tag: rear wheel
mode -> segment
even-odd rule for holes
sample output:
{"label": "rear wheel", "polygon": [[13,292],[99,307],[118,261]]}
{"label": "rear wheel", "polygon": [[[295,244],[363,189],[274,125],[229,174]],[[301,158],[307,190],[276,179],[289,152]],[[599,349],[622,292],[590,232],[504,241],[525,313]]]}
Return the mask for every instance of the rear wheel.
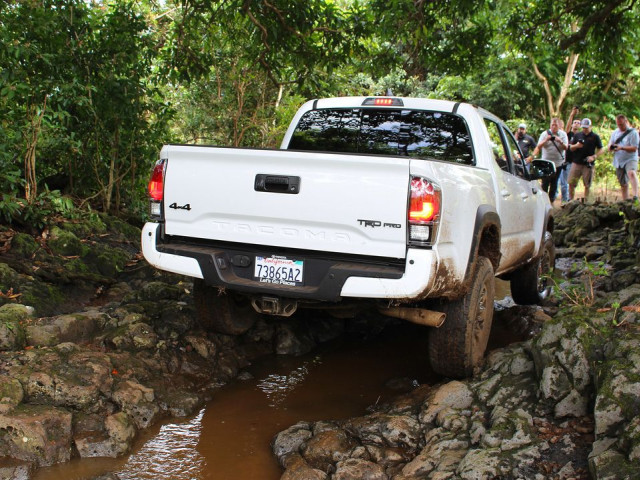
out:
{"label": "rear wheel", "polygon": [[523,305],[529,305],[540,304],[550,295],[552,288],[551,281],[548,275],[553,271],[555,264],[555,249],[552,236],[550,232],[546,232],[545,235],[541,253],[538,258],[521,269],[512,274],[510,282],[510,286],[513,300],[518,304]]}
{"label": "rear wheel", "polygon": [[252,327],[259,316],[246,298],[222,291],[218,288],[209,286],[202,279],[194,279],[194,300],[197,322],[206,330],[212,330],[216,332],[231,335],[240,335]]}
{"label": "rear wheel", "polygon": [[478,258],[470,288],[462,298],[445,304],[443,310],[446,314],[445,322],[441,327],[431,329],[429,340],[429,354],[432,367],[436,372],[448,377],[460,378],[472,375],[474,371],[482,362],[488,341],[493,317],[495,289],[495,283],[493,267],[488,258],[482,256]]}

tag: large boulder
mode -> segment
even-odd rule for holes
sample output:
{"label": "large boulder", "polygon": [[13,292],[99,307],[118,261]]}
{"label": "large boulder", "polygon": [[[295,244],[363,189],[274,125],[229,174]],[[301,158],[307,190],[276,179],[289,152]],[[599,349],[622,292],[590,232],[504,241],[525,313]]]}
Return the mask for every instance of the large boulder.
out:
{"label": "large boulder", "polygon": [[8,415],[0,414],[0,456],[9,456],[17,459],[35,463],[39,466],[48,466],[58,463],[69,461],[71,454],[71,436],[72,414],[65,410],[48,406],[41,406],[23,405]]}

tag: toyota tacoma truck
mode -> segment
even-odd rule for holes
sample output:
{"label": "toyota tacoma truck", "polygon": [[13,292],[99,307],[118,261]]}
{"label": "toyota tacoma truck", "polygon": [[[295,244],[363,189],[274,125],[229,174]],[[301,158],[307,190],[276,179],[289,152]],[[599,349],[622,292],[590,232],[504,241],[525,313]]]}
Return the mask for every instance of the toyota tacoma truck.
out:
{"label": "toyota tacoma truck", "polygon": [[450,377],[468,376],[482,363],[492,322],[496,277],[509,280],[513,299],[520,304],[539,304],[549,292],[547,274],[554,264],[552,207],[537,180],[554,173],[553,163],[537,159],[527,165],[511,132],[499,118],[474,105],[437,100],[388,96],[317,99],[303,105],[292,120],[279,149],[232,148],[192,145],[164,145],[149,182],[152,221],[143,227],[142,244],[145,259],[159,269],[193,277],[197,319],[219,332],[238,335],[249,329],[258,315],[289,316],[304,308],[322,309],[339,318],[347,318],[366,308],[429,327],[429,358],[435,371]]}

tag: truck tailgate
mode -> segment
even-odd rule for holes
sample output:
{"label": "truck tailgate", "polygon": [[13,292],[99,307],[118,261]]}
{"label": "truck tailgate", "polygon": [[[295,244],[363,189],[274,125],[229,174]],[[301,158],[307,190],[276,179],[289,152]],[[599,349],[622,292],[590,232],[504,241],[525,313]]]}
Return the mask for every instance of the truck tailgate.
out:
{"label": "truck tailgate", "polygon": [[396,258],[405,258],[409,167],[408,158],[270,150],[169,145],[164,147],[160,157],[168,159],[164,190],[165,234],[248,244]]}

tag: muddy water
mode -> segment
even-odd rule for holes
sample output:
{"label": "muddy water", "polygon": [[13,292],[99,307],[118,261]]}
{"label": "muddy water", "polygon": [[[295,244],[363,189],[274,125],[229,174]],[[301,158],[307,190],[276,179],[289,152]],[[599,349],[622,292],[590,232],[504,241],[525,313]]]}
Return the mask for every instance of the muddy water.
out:
{"label": "muddy water", "polygon": [[[115,472],[122,480],[277,480],[282,473],[270,450],[270,441],[276,433],[301,420],[310,421],[347,418],[364,414],[367,406],[389,400],[413,385],[437,383],[441,379],[429,369],[427,357],[427,335],[423,327],[403,323],[387,329],[378,337],[367,342],[343,340],[322,347],[312,354],[295,358],[274,356],[262,359],[246,370],[252,378],[235,381],[219,390],[205,408],[192,418],[159,426],[139,438],[132,454],[124,459],[96,459],[74,460],[68,464],[40,470],[34,480],[68,479],[85,480],[107,472]],[[494,326],[490,347],[495,348],[519,339],[498,324]],[[498,289],[503,295],[506,287],[501,284]]]}

